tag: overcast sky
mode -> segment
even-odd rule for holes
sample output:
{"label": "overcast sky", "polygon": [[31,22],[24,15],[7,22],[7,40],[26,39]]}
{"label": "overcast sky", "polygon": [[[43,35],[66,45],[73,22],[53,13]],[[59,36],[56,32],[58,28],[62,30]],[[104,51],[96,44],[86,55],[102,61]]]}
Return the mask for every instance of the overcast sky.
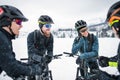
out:
{"label": "overcast sky", "polygon": [[102,18],[106,18],[106,15],[108,10],[111,5],[120,0],[0,0],[0,5],[11,5],[16,7],[20,9],[23,13],[29,20],[28,22],[24,23],[23,22],[24,28],[22,29],[26,30],[27,29],[25,28],[30,29],[38,28],[38,24],[37,21],[41,14],[42,15],[49,15],[53,20],[55,24],[53,26],[58,28],[73,27],[74,27],[74,23],[78,20],[82,19],[88,22],[86,23],[89,23],[92,19],[92,21],[96,21],[98,19]]}

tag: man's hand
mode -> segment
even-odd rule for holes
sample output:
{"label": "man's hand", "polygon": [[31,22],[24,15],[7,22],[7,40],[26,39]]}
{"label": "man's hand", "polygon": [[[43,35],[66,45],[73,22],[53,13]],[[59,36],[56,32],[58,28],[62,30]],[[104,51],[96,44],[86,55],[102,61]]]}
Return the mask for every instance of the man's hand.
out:
{"label": "man's hand", "polygon": [[42,62],[42,57],[38,55],[33,55],[31,58],[32,61],[37,64]]}
{"label": "man's hand", "polygon": [[46,55],[46,63],[50,63],[52,60],[52,56]]}
{"label": "man's hand", "polygon": [[80,56],[78,56],[78,58],[76,60],[76,64],[80,64],[81,62]]}
{"label": "man's hand", "polygon": [[99,64],[101,67],[105,67],[109,66],[109,62],[108,64],[109,60],[109,58],[108,57],[100,56],[98,59]]}

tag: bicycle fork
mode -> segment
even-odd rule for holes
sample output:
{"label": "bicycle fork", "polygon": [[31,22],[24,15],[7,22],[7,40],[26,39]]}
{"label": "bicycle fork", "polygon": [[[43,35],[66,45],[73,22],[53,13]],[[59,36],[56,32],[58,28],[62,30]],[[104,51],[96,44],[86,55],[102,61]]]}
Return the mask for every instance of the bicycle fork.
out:
{"label": "bicycle fork", "polygon": [[84,80],[89,78],[88,74],[88,70],[86,61],[82,60],[79,66],[80,67],[77,67],[76,80]]}

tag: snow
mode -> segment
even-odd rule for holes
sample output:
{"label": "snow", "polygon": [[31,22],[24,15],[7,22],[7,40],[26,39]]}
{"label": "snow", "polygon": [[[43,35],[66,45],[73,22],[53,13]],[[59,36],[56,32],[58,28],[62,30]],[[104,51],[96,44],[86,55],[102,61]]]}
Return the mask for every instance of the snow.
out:
{"label": "snow", "polygon": [[[52,61],[49,65],[50,70],[52,70],[53,80],[75,80],[77,67],[78,66],[75,62],[76,58],[70,57],[66,57],[66,55],[62,53],[65,52],[71,52],[71,49],[74,38],[55,38],[54,41],[54,54],[62,54],[64,55],[60,58],[62,59],[56,59]],[[99,38],[99,55],[106,56],[110,57],[116,55],[117,53],[118,43],[119,45],[119,39],[115,38]],[[24,38],[20,37],[22,38],[19,38],[15,40],[13,40],[14,52],[16,53],[16,57],[19,61],[20,59],[21,58],[26,58],[27,56],[27,41],[25,37]],[[103,70],[106,71],[111,74],[118,74],[118,72],[116,68],[115,67],[111,67],[103,68],[99,67]],[[12,79],[7,76],[4,76],[5,72],[3,72],[0,76],[0,80],[10,80]]]}

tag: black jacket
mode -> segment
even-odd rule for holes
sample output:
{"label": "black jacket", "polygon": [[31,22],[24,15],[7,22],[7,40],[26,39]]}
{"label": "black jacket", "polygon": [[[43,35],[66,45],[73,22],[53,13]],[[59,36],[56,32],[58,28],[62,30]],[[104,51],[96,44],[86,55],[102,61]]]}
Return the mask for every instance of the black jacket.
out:
{"label": "black jacket", "polygon": [[37,33],[38,31],[36,39],[35,36],[34,31],[30,33],[29,34],[27,39],[28,53],[29,57],[31,57],[35,55],[43,56],[44,55],[48,55],[52,57],[53,55],[53,45],[54,39],[53,41],[53,36],[51,33],[49,38],[42,34],[43,33],[38,30]]}
{"label": "black jacket", "polygon": [[14,39],[14,36],[11,35],[3,29],[0,29],[0,66],[1,70],[2,70],[6,72],[8,76],[13,77],[19,77],[21,75],[30,75],[31,71],[30,67],[25,63],[21,63],[20,61],[16,60],[15,55],[14,51],[13,53],[12,41],[10,40]]}
{"label": "black jacket", "polygon": [[114,56],[109,58],[109,60],[114,62],[118,62],[118,70],[120,74],[120,42],[119,44],[117,52],[117,55]]}

